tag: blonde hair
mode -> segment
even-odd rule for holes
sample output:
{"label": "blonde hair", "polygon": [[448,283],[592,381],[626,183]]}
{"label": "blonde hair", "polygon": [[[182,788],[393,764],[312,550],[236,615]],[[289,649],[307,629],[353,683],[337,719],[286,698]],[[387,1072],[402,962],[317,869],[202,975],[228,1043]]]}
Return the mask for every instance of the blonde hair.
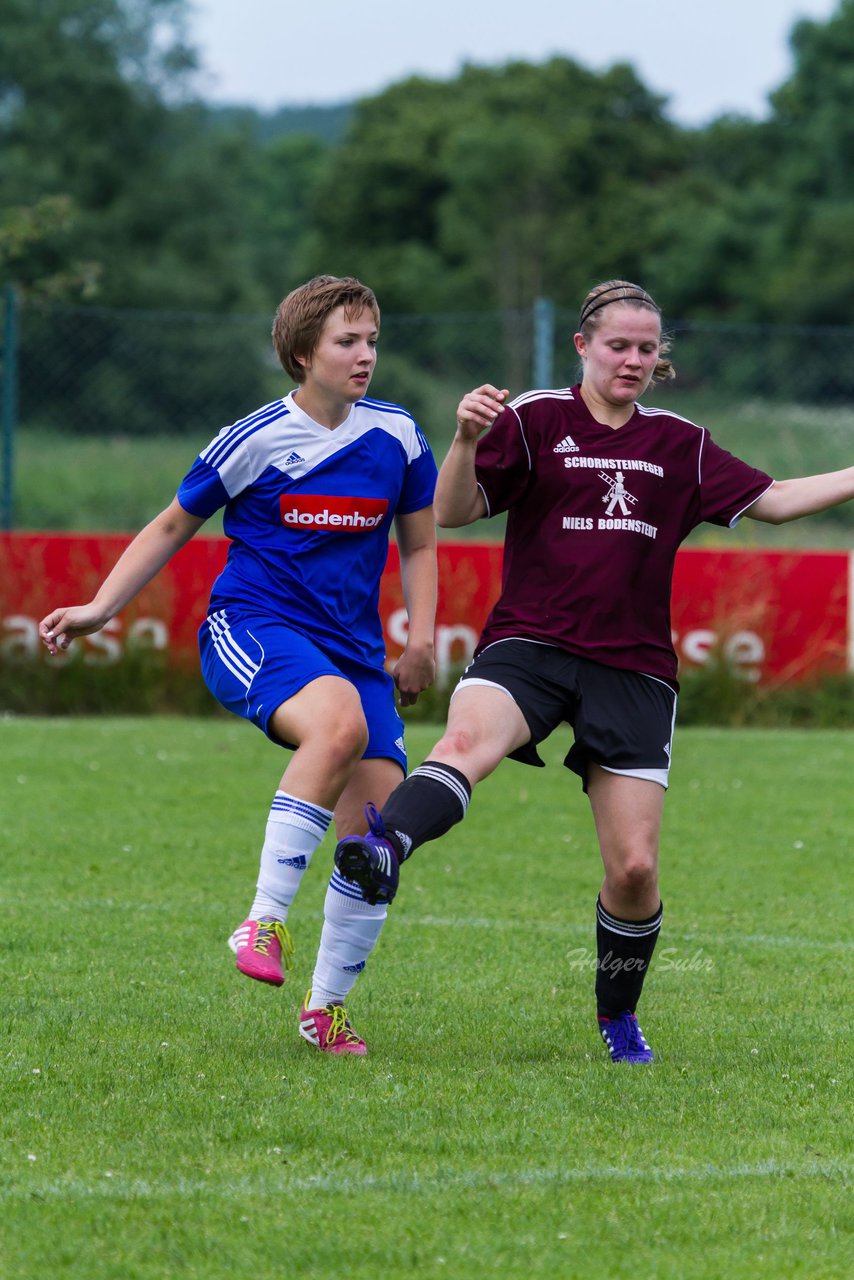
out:
{"label": "blonde hair", "polygon": [[[612,280],[596,285],[587,295],[580,310],[579,330],[587,341],[601,324],[602,311],[608,306],[614,304],[629,305],[638,309],[649,309],[661,317],[661,310],[647,291],[637,284],[621,280]],[[674,366],[667,357],[670,347],[670,341],[662,335],[659,351],[659,356],[652,375],[652,381],[663,382],[673,380],[676,375]]]}
{"label": "blonde hair", "polygon": [[298,383],[304,383],[306,370],[296,357],[305,359],[311,356],[317,345],[325,322],[330,313],[340,306],[344,306],[348,320],[358,315],[364,310],[370,311],[378,329],[380,322],[379,307],[373,291],[353,277],[340,277],[322,275],[313,278],[287,295],[277,309],[272,328],[273,346],[284,369]]}

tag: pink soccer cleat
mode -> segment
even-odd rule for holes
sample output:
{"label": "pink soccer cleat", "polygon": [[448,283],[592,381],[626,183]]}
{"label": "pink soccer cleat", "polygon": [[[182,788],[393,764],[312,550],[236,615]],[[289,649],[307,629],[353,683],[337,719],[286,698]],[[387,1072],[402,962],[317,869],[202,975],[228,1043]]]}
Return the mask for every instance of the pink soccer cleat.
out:
{"label": "pink soccer cleat", "polygon": [[354,1031],[342,1004],[330,1004],[322,1008],[308,1008],[307,1003],[311,993],[306,994],[300,1016],[299,1033],[302,1038],[325,1053],[366,1056],[367,1050],[365,1041]]}
{"label": "pink soccer cleat", "polygon": [[227,942],[234,954],[237,969],[248,977],[280,987],[285,981],[284,970],[292,969],[294,948],[290,934],[283,923],[275,919],[264,918],[257,920],[248,919],[235,930]]}

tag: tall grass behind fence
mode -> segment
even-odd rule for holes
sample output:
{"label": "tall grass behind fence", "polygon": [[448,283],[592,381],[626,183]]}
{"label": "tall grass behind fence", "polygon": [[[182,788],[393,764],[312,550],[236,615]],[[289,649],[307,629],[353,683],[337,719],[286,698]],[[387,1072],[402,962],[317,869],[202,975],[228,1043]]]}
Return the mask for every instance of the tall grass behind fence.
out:
{"label": "tall grass behind fence", "polygon": [[[222,427],[291,389],[270,345],[271,316],[158,312],[50,305],[20,298],[6,289],[2,353],[2,527],[28,529],[136,529],[166,502],[197,451]],[[854,461],[854,329],[678,322],[667,325],[678,375],[675,384],[652,389],[644,399],[708,425],[721,444],[778,477],[842,468]],[[455,408],[463,391],[484,380],[508,387],[514,396],[533,386],[568,386],[578,377],[578,363],[572,343],[576,313],[541,299],[526,310],[417,315],[388,314],[383,317],[379,363],[370,394],[409,407],[441,457],[453,431]],[[844,545],[854,521],[854,510],[843,507],[821,522],[831,533],[816,539],[814,522],[799,526],[794,538]]]}

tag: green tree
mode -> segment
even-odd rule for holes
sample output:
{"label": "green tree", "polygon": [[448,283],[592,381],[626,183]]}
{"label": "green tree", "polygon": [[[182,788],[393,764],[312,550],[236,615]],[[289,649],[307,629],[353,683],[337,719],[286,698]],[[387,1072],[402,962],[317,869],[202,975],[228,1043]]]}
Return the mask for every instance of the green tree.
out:
{"label": "green tree", "polygon": [[256,302],[240,198],[240,177],[248,160],[237,133],[211,130],[205,112],[190,100],[195,59],[184,38],[187,0],[46,0],[34,6],[26,0],[5,0],[0,13],[0,210],[6,273],[26,288],[44,292],[38,281],[63,282],[65,297],[97,295],[100,302],[131,306],[235,308]]}
{"label": "green tree", "polygon": [[72,256],[66,247],[73,232],[76,212],[71,198],[63,195],[41,197],[34,205],[0,208],[0,279],[13,281],[29,295],[49,300],[61,300],[77,296],[87,298],[96,295],[101,268],[98,262],[86,262]]}
{"label": "green tree", "polygon": [[316,136],[288,133],[250,151],[244,205],[251,272],[263,297],[265,309],[274,307],[284,294],[312,273],[313,207],[315,190],[325,174],[332,148]]}
{"label": "green tree", "polygon": [[[27,303],[21,354],[21,407],[26,420],[66,429],[149,432],[190,428],[201,433],[236,417],[268,392],[268,335],[241,323],[214,329],[194,320],[169,318],[166,312],[259,310],[269,295],[256,274],[245,194],[258,148],[239,128],[213,129],[207,111],[191,99],[194,58],[183,39],[184,0],[45,0],[39,4],[7,0],[0,11],[0,265],[4,278],[19,285]],[[66,305],[83,301],[102,304],[97,308]]]}
{"label": "green tree", "polygon": [[772,95],[773,123],[780,140],[781,159],[778,172],[780,197],[778,218],[780,249],[775,264],[762,281],[761,298],[766,316],[801,324],[850,324],[852,287],[854,283],[854,18],[854,0],[841,0],[838,10],[828,22],[800,21],[790,36],[796,65],[791,78]]}
{"label": "green tree", "polygon": [[107,205],[127,170],[144,158],[153,127],[156,131],[163,109],[162,96],[169,84],[179,84],[194,63],[174,31],[185,6],[182,0],[49,0],[34,6],[26,0],[5,0],[0,12],[0,168],[4,205],[28,205],[45,195],[71,193],[82,209]]}
{"label": "green tree", "polygon": [[357,106],[353,126],[331,161],[315,203],[316,259],[355,262],[381,292],[386,306],[397,310],[502,307],[528,307],[540,292],[575,299],[594,277],[611,270],[632,271],[639,265],[643,243],[639,232],[653,191],[678,167],[681,152],[680,131],[663,115],[663,101],[646,90],[629,67],[618,66],[603,74],[589,72],[567,58],[555,58],[541,66],[519,63],[497,68],[466,67],[452,84],[412,78]]}

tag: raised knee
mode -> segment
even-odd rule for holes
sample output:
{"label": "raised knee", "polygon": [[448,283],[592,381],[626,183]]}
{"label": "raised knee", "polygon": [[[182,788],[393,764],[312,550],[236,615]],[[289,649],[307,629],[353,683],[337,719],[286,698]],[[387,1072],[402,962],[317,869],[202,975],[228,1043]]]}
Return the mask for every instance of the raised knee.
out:
{"label": "raised knee", "polygon": [[447,730],[431,754],[443,760],[450,756],[460,759],[464,759],[474,753],[478,745],[476,735],[465,726]]}

